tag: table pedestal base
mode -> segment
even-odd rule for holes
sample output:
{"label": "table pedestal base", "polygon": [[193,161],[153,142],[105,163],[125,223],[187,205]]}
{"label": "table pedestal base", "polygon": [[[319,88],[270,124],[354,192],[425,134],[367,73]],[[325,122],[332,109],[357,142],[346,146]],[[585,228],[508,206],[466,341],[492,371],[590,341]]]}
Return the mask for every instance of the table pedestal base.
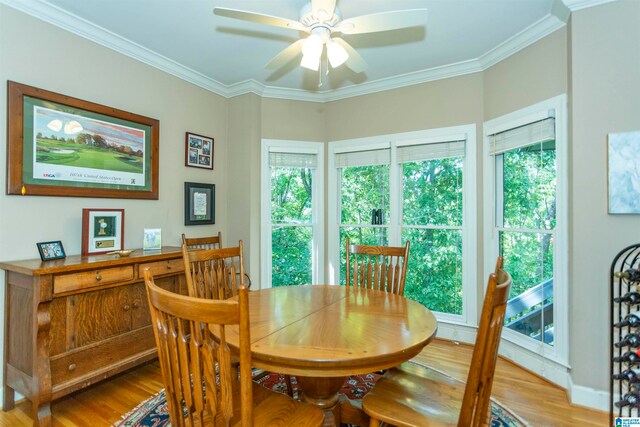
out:
{"label": "table pedestal base", "polygon": [[338,393],[347,377],[311,377],[295,376],[302,392],[302,400],[318,407],[323,410],[325,415],[323,426],[340,426],[341,420],[341,406]]}

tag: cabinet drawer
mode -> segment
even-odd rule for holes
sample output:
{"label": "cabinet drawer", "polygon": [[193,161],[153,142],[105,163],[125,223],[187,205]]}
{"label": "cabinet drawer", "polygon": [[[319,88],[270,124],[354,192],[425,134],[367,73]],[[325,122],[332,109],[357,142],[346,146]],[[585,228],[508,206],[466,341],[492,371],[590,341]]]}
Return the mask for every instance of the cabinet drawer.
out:
{"label": "cabinet drawer", "polygon": [[106,372],[119,372],[121,366],[125,366],[128,360],[134,359],[146,353],[155,353],[155,342],[151,326],[132,332],[120,335],[96,344],[50,358],[51,376],[52,385],[55,389],[57,385],[78,379],[85,380],[99,375],[103,378],[107,377]]}
{"label": "cabinet drawer", "polygon": [[116,282],[123,282],[133,280],[134,276],[133,266],[129,265],[115,268],[111,268],[99,269],[76,273],[54,276],[54,293],[61,293],[75,290],[88,288]]}
{"label": "cabinet drawer", "polygon": [[160,261],[141,264],[139,266],[138,277],[142,279],[144,277],[144,273],[145,269],[149,269],[154,276],[158,276],[168,274],[172,274],[180,273],[184,271],[184,264],[182,258]]}

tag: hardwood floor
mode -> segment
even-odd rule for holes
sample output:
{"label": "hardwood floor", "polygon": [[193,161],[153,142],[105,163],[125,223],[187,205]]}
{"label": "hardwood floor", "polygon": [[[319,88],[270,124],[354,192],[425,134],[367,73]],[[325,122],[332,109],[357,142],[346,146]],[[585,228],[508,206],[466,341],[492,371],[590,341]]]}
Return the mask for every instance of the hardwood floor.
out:
{"label": "hardwood floor", "polygon": [[[595,426],[600,427],[609,425],[608,413],[570,405],[564,390],[503,359],[499,359],[494,383],[492,396],[521,417],[533,427]],[[56,401],[52,405],[54,426],[89,426],[94,427],[109,426],[139,403],[154,394],[162,388],[162,380],[158,365],[153,363],[139,367],[82,391]],[[466,345],[457,345],[448,341],[435,340],[415,360],[446,372],[457,378],[465,379],[470,361],[472,348]],[[0,427],[32,426],[29,401],[21,401],[13,410],[6,412],[0,410]]]}

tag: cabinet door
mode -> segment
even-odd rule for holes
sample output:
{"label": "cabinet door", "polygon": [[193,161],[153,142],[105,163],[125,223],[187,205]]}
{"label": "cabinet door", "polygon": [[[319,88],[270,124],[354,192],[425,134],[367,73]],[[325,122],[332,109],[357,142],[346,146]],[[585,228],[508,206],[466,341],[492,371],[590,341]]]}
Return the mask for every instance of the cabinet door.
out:
{"label": "cabinet door", "polygon": [[[151,324],[151,320],[149,306],[144,282],[130,286],[131,292],[131,329],[133,330],[147,326]],[[156,285],[171,292],[178,292],[178,277],[168,277],[154,280]]]}
{"label": "cabinet door", "polygon": [[131,327],[131,318],[132,302],[130,296],[130,286],[122,286],[114,288],[81,294],[69,297],[68,314],[69,327],[73,329],[71,334],[72,348],[76,348],[127,332]]}
{"label": "cabinet door", "polygon": [[131,292],[131,304],[132,308],[131,315],[131,329],[133,330],[147,326],[151,324],[150,312],[144,283],[133,284],[130,288]]}

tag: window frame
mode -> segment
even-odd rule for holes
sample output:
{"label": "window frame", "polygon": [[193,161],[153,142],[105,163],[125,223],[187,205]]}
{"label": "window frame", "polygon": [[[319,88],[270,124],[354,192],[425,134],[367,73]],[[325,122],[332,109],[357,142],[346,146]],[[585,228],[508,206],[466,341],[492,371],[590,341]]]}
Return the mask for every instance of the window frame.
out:
{"label": "window frame", "polygon": [[[463,218],[462,229],[463,249],[462,253],[463,277],[463,309],[461,315],[442,313],[435,313],[438,321],[451,324],[458,324],[476,326],[478,309],[477,298],[479,290],[477,283],[477,235],[478,219],[476,215],[478,211],[477,198],[476,167],[477,160],[476,149],[476,124],[449,127],[329,142],[327,158],[327,231],[328,267],[327,276],[330,284],[339,284],[339,237],[340,223],[339,200],[340,193],[338,175],[335,159],[337,153],[390,148],[390,207],[388,228],[389,244],[395,246],[401,246],[402,224],[402,182],[401,167],[397,160],[397,148],[403,146],[449,142],[465,140],[463,179]],[[446,327],[439,329],[439,337],[458,339],[460,332]]]}
{"label": "window frame", "polygon": [[269,164],[269,152],[316,154],[317,158],[317,166],[313,176],[312,185],[312,218],[311,222],[312,232],[312,252],[313,256],[312,263],[312,283],[324,283],[324,254],[325,250],[324,239],[324,144],[319,142],[263,139],[261,149],[261,257],[261,282],[260,289],[272,288],[272,231],[273,225],[271,219],[271,176]]}
{"label": "window frame", "polygon": [[554,276],[554,346],[535,341],[515,331],[503,329],[502,337],[505,345],[501,346],[500,353],[533,371],[558,383],[563,383],[568,365],[568,350],[569,346],[568,331],[569,326],[568,315],[568,189],[567,96],[563,94],[485,122],[483,127],[484,211],[484,265],[485,277],[493,271],[499,251],[499,231],[501,227],[496,227],[496,211],[499,195],[496,190],[496,157],[490,154],[490,136],[500,132],[529,124],[553,116],[555,117],[556,171],[556,226],[554,232],[554,258],[553,262]]}

